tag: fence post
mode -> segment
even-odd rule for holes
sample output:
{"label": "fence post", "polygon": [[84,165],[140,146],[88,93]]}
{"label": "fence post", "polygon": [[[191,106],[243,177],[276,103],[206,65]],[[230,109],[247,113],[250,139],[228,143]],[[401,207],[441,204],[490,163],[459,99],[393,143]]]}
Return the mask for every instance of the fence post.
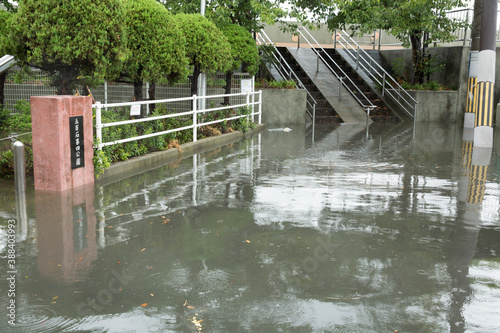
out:
{"label": "fence post", "polygon": [[255,109],[254,105],[255,101],[255,76],[253,76],[252,79],[252,108],[251,106],[252,114],[252,121],[254,124],[255,120]]}
{"label": "fence post", "polygon": [[361,46],[357,45],[356,63],[356,70],[358,70],[359,66],[359,61],[360,51],[360,47]]}
{"label": "fence post", "polygon": [[343,77],[340,77],[339,80],[339,101],[341,98],[341,90],[343,82]]}
{"label": "fence post", "polygon": [[12,148],[14,155],[14,171],[15,183],[16,205],[16,209],[19,221],[20,228],[19,232],[19,236],[20,240],[26,239],[28,224],[28,218],[26,202],[26,180],[25,157],[25,148],[23,143],[17,140],[12,144]]}
{"label": "fence post", "polygon": [[102,150],[103,147],[102,142],[102,132],[101,113],[102,107],[101,102],[97,102],[95,103],[96,107],[96,136],[98,143],[98,150]]}
{"label": "fence post", "polygon": [[313,121],[312,136],[312,141],[314,144],[315,138],[315,123],[316,107],[316,101],[313,105],[313,116],[312,123]]}
{"label": "fence post", "polygon": [[262,90],[260,90],[259,93],[259,109],[258,120],[258,124],[261,124],[262,122]]}
{"label": "fence post", "polygon": [[[247,92],[246,97],[246,104],[247,108],[250,108],[250,92]],[[249,117],[247,114],[247,119],[248,121]]]}
{"label": "fence post", "polygon": [[193,95],[193,142],[196,142],[197,140],[197,96],[195,95]]}
{"label": "fence post", "polygon": [[[104,81],[104,104],[108,104],[108,92],[107,81]],[[107,108],[106,109],[107,111]]]}

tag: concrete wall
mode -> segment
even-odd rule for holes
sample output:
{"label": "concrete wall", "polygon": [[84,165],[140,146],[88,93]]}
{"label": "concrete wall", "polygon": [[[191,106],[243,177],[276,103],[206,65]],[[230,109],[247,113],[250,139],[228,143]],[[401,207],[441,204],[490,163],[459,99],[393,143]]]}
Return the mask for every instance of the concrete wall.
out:
{"label": "concrete wall", "polygon": [[[436,57],[437,64],[438,63],[444,64],[444,69],[441,71],[431,75],[430,79],[454,89],[458,89],[460,82],[462,69],[463,65],[466,65],[468,71],[468,47],[467,50],[466,59],[462,59],[463,55],[463,47],[440,47],[438,48],[428,48],[431,55]],[[397,50],[381,50],[380,53],[390,66],[391,65],[394,72],[401,77],[408,78],[411,72],[412,66],[412,51],[409,49],[401,49]]]}
{"label": "concrete wall", "polygon": [[292,89],[262,89],[262,122],[265,124],[281,125],[294,124],[305,124],[306,106],[306,102],[307,94],[306,90]]}
{"label": "concrete wall", "polygon": [[[435,114],[423,115],[424,119],[445,119],[446,123],[457,115],[456,121],[462,121],[466,106],[467,88],[469,57],[470,47],[438,47],[436,48],[429,48],[430,53],[436,56],[438,63],[443,63],[444,67],[442,71],[433,74],[430,79],[447,86],[457,89],[453,91],[455,97],[450,97],[446,92],[439,92],[444,97],[431,97],[437,94],[428,94],[426,98],[422,97],[423,98],[419,107],[425,109],[434,105]],[[410,73],[412,64],[412,51],[408,49],[398,50],[381,50],[380,53],[387,62],[398,75],[404,76],[404,73]],[[495,106],[500,94],[500,85],[496,85],[495,92]],[[446,106],[455,108],[447,113],[441,109]],[[500,80],[499,73],[497,70],[497,82]],[[452,102],[453,98],[456,98],[456,102]]]}
{"label": "concrete wall", "polygon": [[463,118],[463,110],[461,113],[457,106],[458,102],[458,97],[459,95],[457,91],[422,91],[410,90],[409,93],[412,97],[418,101],[417,111],[417,115],[416,119],[418,123],[427,123],[431,122],[450,123],[461,122]]}

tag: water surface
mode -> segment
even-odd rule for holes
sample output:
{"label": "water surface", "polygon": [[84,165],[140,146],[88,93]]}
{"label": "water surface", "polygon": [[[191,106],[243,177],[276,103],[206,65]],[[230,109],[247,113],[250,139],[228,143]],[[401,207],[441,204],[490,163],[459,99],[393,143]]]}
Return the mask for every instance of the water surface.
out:
{"label": "water surface", "polygon": [[[116,182],[61,195],[28,192],[29,229],[19,230],[16,263],[16,327],[8,326],[5,306],[1,307],[0,331],[25,332],[495,332],[500,331],[500,143],[498,136],[493,150],[474,155],[460,128],[420,125],[414,134],[412,127],[402,124],[373,124],[368,132],[364,126],[317,127],[314,143],[309,129],[294,126],[291,132],[269,131],[240,142]],[[0,190],[1,242],[0,304],[8,304],[6,222],[15,216],[15,199],[8,183]]]}

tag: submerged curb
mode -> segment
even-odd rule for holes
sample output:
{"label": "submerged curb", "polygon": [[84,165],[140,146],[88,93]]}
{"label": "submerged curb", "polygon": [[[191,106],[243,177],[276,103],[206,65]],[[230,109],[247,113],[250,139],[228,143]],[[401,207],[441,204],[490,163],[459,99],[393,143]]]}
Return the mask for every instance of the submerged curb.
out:
{"label": "submerged curb", "polygon": [[174,162],[193,155],[199,153],[214,149],[228,144],[233,143],[252,136],[262,131],[265,125],[257,125],[256,128],[250,130],[245,133],[239,131],[225,134],[218,136],[201,139],[196,142],[185,143],[181,145],[181,150],[174,148],[163,151],[156,152],[132,158],[126,161],[115,162],[96,179],[96,184],[102,186],[118,181],[125,178],[151,170],[160,167],[165,164]]}

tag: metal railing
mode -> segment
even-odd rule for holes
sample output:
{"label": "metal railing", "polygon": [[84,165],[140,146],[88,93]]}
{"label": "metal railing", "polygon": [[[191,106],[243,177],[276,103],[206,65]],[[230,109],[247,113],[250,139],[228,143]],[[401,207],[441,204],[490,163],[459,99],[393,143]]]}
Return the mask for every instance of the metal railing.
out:
{"label": "metal railing", "polygon": [[[205,126],[246,117],[253,120],[256,115],[258,116],[258,124],[261,124],[262,106],[262,91],[257,92],[252,92],[222,95],[214,95],[199,97],[195,95],[191,97],[167,99],[161,100],[149,100],[136,102],[104,104],[97,102],[91,106],[96,109],[96,135],[97,143],[96,148],[102,150],[103,147],[162,135],[187,130],[193,130],[193,142],[197,142],[197,131],[199,127]],[[130,107],[140,105],[176,103],[183,101],[192,101],[192,110],[158,116],[106,123],[102,123],[102,108],[125,107]],[[187,116],[192,117],[192,124],[187,126],[181,127],[159,132],[148,134],[107,142],[103,142],[102,129],[109,127],[153,121],[176,117],[185,117]],[[246,103],[205,109],[197,108],[199,99],[209,100],[224,97],[237,97],[239,96],[246,96]],[[237,115],[221,119],[205,122],[197,117],[214,111],[234,109],[242,107],[251,107],[251,114]],[[259,101],[255,101],[255,96],[259,97]],[[255,106],[259,110],[255,113]]]}
{"label": "metal railing", "polygon": [[[308,43],[312,50],[316,53],[317,57],[317,71],[319,68],[319,60],[321,59],[323,62],[339,81],[340,87],[344,86],[345,88],[354,98],[365,110],[375,108],[375,107],[362,91],[342,69],[331,57],[324,49],[314,38],[305,27],[300,26],[297,31],[304,40]],[[307,33],[310,39],[312,39],[316,45],[315,48],[306,36],[305,36],[303,32]],[[335,71],[325,59],[324,56],[336,67],[337,71]],[[354,87],[355,91],[354,91],[349,87],[348,82]],[[340,88],[339,90],[339,99],[340,97]],[[338,72],[342,74],[340,76]]]}
{"label": "metal railing", "polygon": [[297,83],[297,88],[304,89],[307,93],[306,107],[306,111],[309,116],[312,119],[314,127],[315,121],[315,114],[317,102],[310,93],[283,56],[278,50],[275,45],[262,29],[257,36],[257,41],[258,45],[267,45],[272,47],[274,51],[270,55],[274,60],[272,64],[283,79],[288,80],[295,80]]}
{"label": "metal railing", "polygon": [[392,101],[398,105],[410,118],[414,119],[416,115],[416,110],[418,102],[379,64],[344,31],[338,34],[339,38],[337,42],[354,61],[356,65],[356,69],[361,68],[378,86],[381,90],[382,98],[386,95],[390,97]]}

